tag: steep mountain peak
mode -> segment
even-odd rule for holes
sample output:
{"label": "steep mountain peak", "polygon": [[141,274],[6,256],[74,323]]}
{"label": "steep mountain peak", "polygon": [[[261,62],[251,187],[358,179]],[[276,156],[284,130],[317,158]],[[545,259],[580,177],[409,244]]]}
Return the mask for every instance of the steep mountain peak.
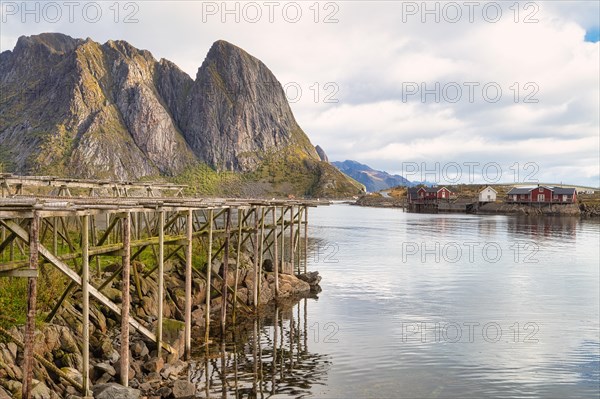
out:
{"label": "steep mountain peak", "polygon": [[116,51],[121,54],[125,58],[132,59],[137,56],[141,56],[149,61],[156,62],[151,52],[147,50],[137,48],[132,45],[128,42],[123,40],[108,40],[103,46],[111,49]]}
{"label": "steep mountain peak", "polygon": [[319,159],[315,149],[296,122],[282,87],[271,71],[259,60],[238,47],[222,40],[214,43],[198,72],[190,95],[189,108],[184,111],[186,116],[183,129],[186,139],[198,157],[207,161],[209,165],[218,170],[229,170],[245,172],[255,170],[270,154],[286,150],[301,158]]}
{"label": "steep mountain peak", "polygon": [[203,68],[210,67],[216,72],[229,71],[241,72],[246,68],[252,68],[256,69],[261,68],[268,69],[260,60],[254,57],[241,48],[230,43],[224,40],[218,40],[212,44],[202,65],[198,70],[197,79],[201,77],[200,73]]}
{"label": "steep mountain peak", "polygon": [[42,46],[51,52],[63,54],[71,52],[79,45],[84,42],[82,39],[75,39],[67,35],[60,33],[41,33],[41,34],[29,36],[23,36],[19,37],[15,50],[29,47]]}

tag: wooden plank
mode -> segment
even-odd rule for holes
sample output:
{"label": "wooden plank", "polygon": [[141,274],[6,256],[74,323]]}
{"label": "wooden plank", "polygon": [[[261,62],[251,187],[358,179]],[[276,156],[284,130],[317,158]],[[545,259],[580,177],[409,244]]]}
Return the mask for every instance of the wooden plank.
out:
{"label": "wooden plank", "polygon": [[26,278],[38,278],[39,274],[38,270],[36,269],[16,269],[18,270],[14,270],[2,271],[0,273],[0,277],[5,277]]}

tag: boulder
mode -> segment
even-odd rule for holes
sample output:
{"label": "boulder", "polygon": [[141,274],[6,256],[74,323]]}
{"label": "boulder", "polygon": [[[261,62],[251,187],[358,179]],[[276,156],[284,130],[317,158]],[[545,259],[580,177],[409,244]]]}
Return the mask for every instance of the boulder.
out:
{"label": "boulder", "polygon": [[56,395],[53,395],[51,391],[44,383],[37,381],[37,384],[35,380],[32,382],[31,397],[33,399],[51,399],[56,398]]}
{"label": "boulder", "polygon": [[83,369],[83,358],[81,354],[77,353],[65,353],[60,360],[62,366],[67,367],[73,368],[79,370]]}
{"label": "boulder", "polygon": [[107,363],[99,363],[94,366],[95,370],[101,375],[105,373],[109,374],[110,376],[114,376],[116,375],[116,371],[114,367]]}
{"label": "boulder", "polygon": [[11,354],[13,359],[16,359],[17,355],[18,349],[17,345],[13,342],[9,342],[9,343],[5,345]]}
{"label": "boulder", "polygon": [[6,392],[1,386],[0,389],[0,399],[11,399],[11,397],[8,392]]}
{"label": "boulder", "polygon": [[164,370],[161,373],[162,377],[166,379],[166,378],[170,378],[175,377],[182,373],[185,369],[187,365],[187,364],[180,360],[178,360],[174,362],[165,366]]}
{"label": "boulder", "polygon": [[174,382],[171,396],[175,399],[191,399],[195,397],[196,393],[196,386],[188,381],[178,380]]}
{"label": "boulder", "polygon": [[105,384],[94,385],[93,389],[94,399],[138,399],[140,396],[140,391],[136,389],[124,387],[124,386],[114,383],[109,383]]}
{"label": "boulder", "polygon": [[192,311],[191,317],[192,315],[192,325],[195,326],[199,326],[201,327],[205,325],[205,321],[204,317],[205,313],[205,308],[203,307],[199,307]]}
{"label": "boulder", "polygon": [[142,307],[147,316],[156,316],[158,313],[158,305],[155,298],[150,296],[146,296],[142,298]]}
{"label": "boulder", "polygon": [[70,367],[64,367],[60,369],[66,376],[79,383],[82,384],[83,380],[83,378],[81,372],[74,368]]}
{"label": "boulder", "polygon": [[265,259],[262,266],[264,271],[269,273],[274,272],[274,268],[273,261],[270,259]]}
{"label": "boulder", "polygon": [[311,288],[316,286],[320,284],[321,278],[318,271],[313,271],[315,272],[309,272],[298,276],[299,279],[308,283],[311,287]]}
{"label": "boulder", "polygon": [[113,302],[118,304],[122,302],[122,294],[121,290],[108,286],[101,291]]}
{"label": "boulder", "polygon": [[161,357],[156,358],[151,359],[148,361],[143,364],[142,369],[148,373],[160,373],[164,366],[164,361]]}
{"label": "boulder", "polygon": [[4,385],[4,389],[5,387],[11,393],[11,397],[16,397],[20,395],[21,395],[22,387],[22,383],[19,381],[12,380],[8,380]]}
{"label": "boulder", "polygon": [[134,343],[132,347],[132,351],[135,356],[139,358],[145,358],[149,355],[149,351],[146,345],[143,341],[139,340]]}

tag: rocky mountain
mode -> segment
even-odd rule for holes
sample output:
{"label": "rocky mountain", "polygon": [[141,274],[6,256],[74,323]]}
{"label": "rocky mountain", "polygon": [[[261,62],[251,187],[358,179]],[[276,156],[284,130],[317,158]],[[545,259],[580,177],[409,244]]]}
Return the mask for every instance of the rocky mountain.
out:
{"label": "rocky mountain", "polygon": [[323,148],[318,145],[315,148],[320,159],[321,160],[326,162],[330,162],[329,161],[328,157],[323,149]]}
{"label": "rocky mountain", "polygon": [[315,148],[296,121],[280,84],[270,70],[259,60],[238,47],[224,41],[214,42],[194,80],[169,60],[156,60],[150,52],[138,49],[123,41],[110,41],[100,44],[90,39],[75,39],[57,32],[19,38],[14,50],[0,53],[0,161],[3,171],[24,174],[47,174],[71,177],[131,180],[190,175],[198,168],[216,174],[226,172],[237,177],[241,185],[262,187],[256,195],[282,194],[332,196],[350,196],[360,190],[357,184],[321,160]]}
{"label": "rocky mountain", "polygon": [[352,160],[347,160],[343,162],[333,162],[331,163],[342,172],[351,177],[365,186],[368,192],[375,192],[397,186],[412,186],[415,185],[402,176],[398,175],[391,175],[384,171],[375,170],[368,166]]}

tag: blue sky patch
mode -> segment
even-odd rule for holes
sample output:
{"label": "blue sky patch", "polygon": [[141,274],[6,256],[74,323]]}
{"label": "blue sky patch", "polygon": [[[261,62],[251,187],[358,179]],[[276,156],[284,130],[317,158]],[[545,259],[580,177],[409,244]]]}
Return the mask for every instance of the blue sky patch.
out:
{"label": "blue sky patch", "polygon": [[595,28],[588,29],[585,36],[584,40],[588,42],[595,43],[597,43],[600,39],[600,27],[593,27]]}

